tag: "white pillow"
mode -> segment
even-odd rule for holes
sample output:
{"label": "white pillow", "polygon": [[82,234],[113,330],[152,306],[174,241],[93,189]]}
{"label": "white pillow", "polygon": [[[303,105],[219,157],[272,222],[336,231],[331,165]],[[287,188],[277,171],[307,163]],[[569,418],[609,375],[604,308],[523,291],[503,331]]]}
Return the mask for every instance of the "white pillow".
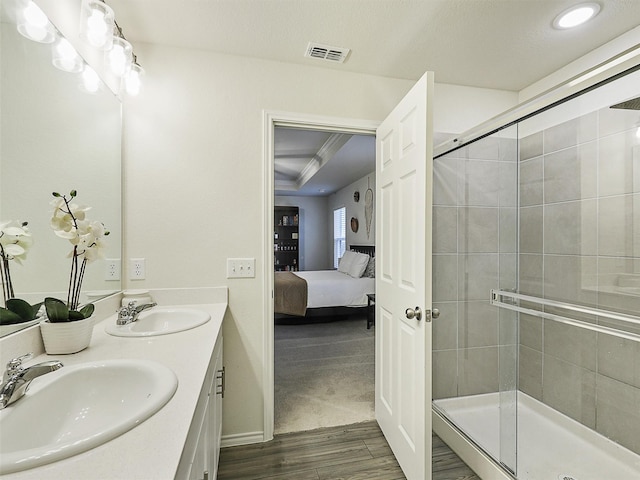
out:
{"label": "white pillow", "polygon": [[338,271],[349,275],[355,278],[360,278],[363,274],[367,266],[369,259],[369,255],[350,251],[346,251],[339,264]]}
{"label": "white pillow", "polygon": [[340,258],[338,266],[338,271],[342,273],[349,274],[349,269],[350,269],[353,262],[353,256],[350,254],[355,253],[350,251],[345,251],[345,252],[341,258]]}

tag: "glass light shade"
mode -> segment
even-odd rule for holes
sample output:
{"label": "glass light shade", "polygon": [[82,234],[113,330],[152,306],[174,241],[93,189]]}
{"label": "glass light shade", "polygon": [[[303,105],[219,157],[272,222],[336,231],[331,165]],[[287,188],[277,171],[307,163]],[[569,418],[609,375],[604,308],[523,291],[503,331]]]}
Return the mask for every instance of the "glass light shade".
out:
{"label": "glass light shade", "polygon": [[17,29],[20,34],[31,40],[42,43],[52,43],[55,39],[55,29],[44,12],[31,0],[27,0],[21,4],[17,13]]}
{"label": "glass light shade", "polygon": [[106,53],[107,59],[107,63],[112,72],[117,76],[122,78],[127,74],[131,67],[133,59],[133,50],[131,44],[123,38],[114,36],[112,48]]}
{"label": "glass light shade", "polygon": [[553,22],[553,26],[558,29],[567,29],[575,27],[586,22],[597,15],[600,10],[600,5],[594,2],[590,2],[577,5],[564,11],[555,18]]}
{"label": "glass light shade", "polygon": [[59,69],[67,72],[76,73],[81,72],[83,69],[84,63],[82,58],[68,40],[60,36],[52,50],[52,64]]}
{"label": "glass light shade", "polygon": [[134,96],[138,94],[140,90],[141,84],[141,77],[144,73],[144,69],[137,63],[133,63],[129,72],[126,77],[125,82],[125,88],[128,95]]}
{"label": "glass light shade", "polygon": [[85,91],[89,93],[96,93],[99,91],[101,83],[100,77],[97,74],[90,66],[85,64],[84,68],[82,72],[82,86]]}
{"label": "glass light shade", "polygon": [[115,24],[115,16],[113,10],[101,0],[83,0],[81,14],[80,36],[88,42],[89,44],[98,49],[107,50],[111,49],[113,40],[113,32]]}

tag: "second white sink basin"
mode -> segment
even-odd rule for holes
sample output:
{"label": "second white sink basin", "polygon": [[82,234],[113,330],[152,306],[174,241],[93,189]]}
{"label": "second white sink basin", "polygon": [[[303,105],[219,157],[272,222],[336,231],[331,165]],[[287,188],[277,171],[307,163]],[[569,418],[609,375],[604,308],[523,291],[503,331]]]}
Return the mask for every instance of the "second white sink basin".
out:
{"label": "second white sink basin", "polygon": [[154,307],[150,309],[143,311],[138,317],[137,321],[124,325],[116,325],[115,320],[116,316],[107,320],[106,332],[111,335],[125,337],[140,337],[170,334],[194,328],[203,324],[210,320],[210,314],[205,311],[197,309],[182,307]]}
{"label": "second white sink basin", "polygon": [[27,469],[57,461],[88,450],[115,438],[138,425],[161,409],[172,397],[177,389],[178,381],[172,370],[157,362],[137,360],[109,360],[68,366],[34,379],[25,395],[14,403],[0,411],[0,475]]}

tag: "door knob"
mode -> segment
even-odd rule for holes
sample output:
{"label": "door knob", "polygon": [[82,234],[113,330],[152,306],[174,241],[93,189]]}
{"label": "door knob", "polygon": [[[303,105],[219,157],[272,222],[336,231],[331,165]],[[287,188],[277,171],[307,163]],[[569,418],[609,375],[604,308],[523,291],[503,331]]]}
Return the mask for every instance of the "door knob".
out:
{"label": "door knob", "polygon": [[415,318],[419,321],[420,321],[422,317],[422,313],[421,309],[417,306],[413,309],[408,307],[405,311],[405,314],[407,319],[411,319]]}
{"label": "door knob", "polygon": [[439,309],[435,308],[433,308],[431,312],[431,318],[436,319],[440,316],[440,312]]}

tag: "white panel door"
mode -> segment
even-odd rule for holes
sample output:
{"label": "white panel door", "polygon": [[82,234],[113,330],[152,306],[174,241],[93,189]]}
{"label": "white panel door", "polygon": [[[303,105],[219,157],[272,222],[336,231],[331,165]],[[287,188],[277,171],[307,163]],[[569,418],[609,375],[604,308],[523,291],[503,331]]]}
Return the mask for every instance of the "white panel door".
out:
{"label": "white panel door", "polygon": [[[408,480],[420,480],[431,479],[431,285],[432,149],[432,108],[433,74],[428,71],[378,128],[376,144],[376,332],[376,418]],[[412,313],[421,311],[421,319]]]}

